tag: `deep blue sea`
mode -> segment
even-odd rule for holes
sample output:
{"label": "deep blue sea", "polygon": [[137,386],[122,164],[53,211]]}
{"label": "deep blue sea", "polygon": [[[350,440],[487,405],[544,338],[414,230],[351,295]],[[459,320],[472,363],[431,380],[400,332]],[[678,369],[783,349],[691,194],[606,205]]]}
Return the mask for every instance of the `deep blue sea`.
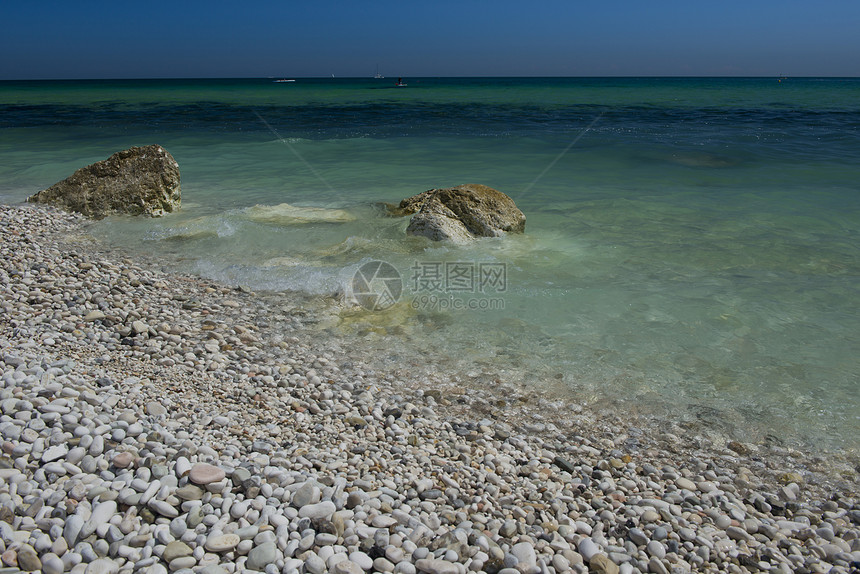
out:
{"label": "deep blue sea", "polygon": [[[0,202],[17,203],[86,165],[133,145],[160,144],[173,153],[181,168],[183,210],[160,219],[108,218],[91,229],[109,244],[160,256],[174,268],[253,289],[349,299],[355,274],[367,262],[387,261],[403,279],[398,302],[387,311],[345,311],[320,327],[320,336],[333,333],[368,349],[419,348],[453,370],[498,373],[527,385],[551,387],[578,403],[710,421],[724,436],[749,441],[803,442],[856,451],[860,442],[860,78],[528,78],[405,78],[406,87],[395,87],[392,79],[299,79],[276,83],[274,79],[133,81],[0,82]],[[510,195],[527,216],[526,234],[452,246],[404,236],[408,219],[387,217],[382,206],[431,188],[483,183]]]}

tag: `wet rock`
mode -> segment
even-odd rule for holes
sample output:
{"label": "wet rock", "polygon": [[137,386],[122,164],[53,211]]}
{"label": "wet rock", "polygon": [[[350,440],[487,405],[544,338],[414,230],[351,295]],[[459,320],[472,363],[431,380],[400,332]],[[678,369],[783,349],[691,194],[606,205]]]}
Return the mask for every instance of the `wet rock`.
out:
{"label": "wet rock", "polygon": [[435,241],[448,240],[461,243],[479,237],[496,237],[511,233],[523,233],[525,226],[525,216],[516,206],[513,200],[505,194],[484,185],[469,184],[450,188],[430,190],[403,200],[399,208],[405,213],[413,213],[412,217],[406,231],[408,235],[427,237]]}

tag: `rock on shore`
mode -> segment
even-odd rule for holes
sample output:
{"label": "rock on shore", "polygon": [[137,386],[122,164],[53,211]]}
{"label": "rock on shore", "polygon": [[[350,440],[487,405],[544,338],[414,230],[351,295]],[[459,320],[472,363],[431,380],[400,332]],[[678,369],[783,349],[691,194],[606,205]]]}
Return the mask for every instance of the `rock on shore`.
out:
{"label": "rock on shore", "polygon": [[413,214],[406,231],[408,235],[427,237],[435,241],[446,240],[462,243],[478,237],[496,237],[511,233],[523,233],[525,226],[525,216],[516,206],[513,200],[505,194],[487,186],[475,184],[469,184],[450,188],[429,190],[415,196],[402,200],[398,208],[403,214]]}
{"label": "rock on shore", "polygon": [[159,216],[179,209],[181,201],[180,176],[178,164],[169,152],[159,145],[139,146],[115,153],[108,158],[80,169],[64,180],[31,196],[27,201],[52,205],[97,219],[116,214]]}
{"label": "rock on shore", "polygon": [[[396,574],[557,574],[595,572],[852,572],[860,558],[860,512],[855,481],[839,488],[787,464],[809,458],[781,453],[770,458],[739,458],[733,450],[713,450],[661,428],[649,433],[617,417],[590,418],[573,404],[540,400],[531,412],[491,410],[489,392],[466,393],[376,368],[344,353],[338,341],[309,336],[302,326],[309,313],[286,299],[266,298],[194,278],[168,275],[118,255],[98,251],[81,231],[80,218],[49,209],[0,207],[0,571],[39,571],[51,574],[139,573]],[[497,382],[500,394],[514,394],[504,382]]]}

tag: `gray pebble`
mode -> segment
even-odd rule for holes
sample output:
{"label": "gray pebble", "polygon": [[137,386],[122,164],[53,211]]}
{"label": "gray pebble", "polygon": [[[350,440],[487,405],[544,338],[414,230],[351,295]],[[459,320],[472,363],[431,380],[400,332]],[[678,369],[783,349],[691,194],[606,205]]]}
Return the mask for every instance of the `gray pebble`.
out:
{"label": "gray pebble", "polygon": [[578,551],[583,557],[586,561],[590,561],[592,557],[596,555],[601,552],[600,548],[592,539],[588,538],[583,538],[580,542],[578,546]]}
{"label": "gray pebble", "polygon": [[50,553],[42,556],[41,563],[42,574],[63,574],[65,567],[61,559],[56,554]]}
{"label": "gray pebble", "polygon": [[263,570],[267,565],[272,563],[279,558],[280,553],[274,542],[268,542],[255,547],[249,552],[247,565],[250,569],[257,570]]}
{"label": "gray pebble", "polygon": [[641,529],[637,528],[631,528],[628,532],[628,536],[632,542],[638,546],[646,545],[649,541],[648,537]]}
{"label": "gray pebble", "polygon": [[666,549],[664,545],[660,542],[656,540],[653,540],[646,544],[646,550],[649,555],[656,558],[661,560],[665,557],[666,553]]}
{"label": "gray pebble", "polygon": [[326,566],[324,561],[315,553],[311,552],[305,559],[304,567],[309,574],[321,574],[326,571]]}
{"label": "gray pebble", "polygon": [[100,558],[94,560],[87,565],[85,570],[85,574],[117,574],[119,571],[119,565],[111,559],[105,558]]}

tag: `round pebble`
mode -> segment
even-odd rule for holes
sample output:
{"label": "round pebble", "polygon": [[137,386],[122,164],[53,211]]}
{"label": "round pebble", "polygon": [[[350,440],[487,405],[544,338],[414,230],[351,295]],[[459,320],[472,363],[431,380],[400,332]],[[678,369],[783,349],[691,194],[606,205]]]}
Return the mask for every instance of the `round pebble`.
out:
{"label": "round pebble", "polygon": [[115,467],[122,469],[127,468],[131,465],[134,460],[134,456],[133,453],[124,451],[118,453],[113,457],[112,462]]}
{"label": "round pebble", "polygon": [[210,537],[206,539],[205,546],[206,550],[217,553],[231,551],[241,542],[241,538],[235,534],[222,534]]}
{"label": "round pebble", "polygon": [[225,478],[226,474],[223,469],[207,463],[198,463],[192,467],[188,475],[189,480],[193,483],[199,485],[206,485],[219,482]]}

